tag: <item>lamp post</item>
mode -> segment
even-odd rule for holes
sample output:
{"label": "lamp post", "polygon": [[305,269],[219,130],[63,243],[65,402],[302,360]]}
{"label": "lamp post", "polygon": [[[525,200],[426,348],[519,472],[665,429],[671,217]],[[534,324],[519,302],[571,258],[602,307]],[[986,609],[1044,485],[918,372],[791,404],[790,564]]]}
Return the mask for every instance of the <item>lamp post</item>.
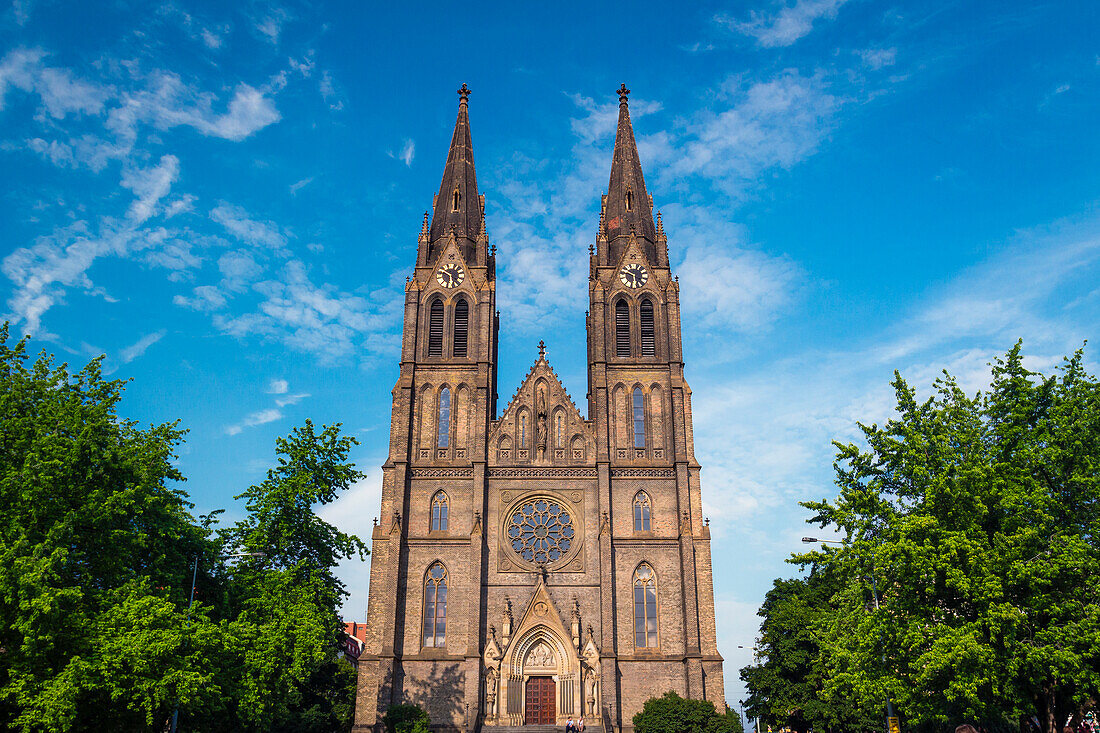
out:
{"label": "lamp post", "polygon": [[[887,692],[886,697],[886,733],[900,733],[900,727],[898,719],[895,713],[891,697]],[[872,558],[871,569],[872,586],[874,607],[877,613],[880,607],[874,563],[874,558]],[[802,543],[811,543],[833,544],[844,546],[843,542],[836,540],[828,540],[811,537],[802,537]],[[887,663],[886,651],[884,646],[882,656],[884,670]]]}
{"label": "lamp post", "polygon": [[[753,653],[753,659],[754,663],[758,663],[758,648],[755,646],[751,647]],[[754,732],[759,733],[759,715],[754,720]],[[739,705],[742,706],[741,712],[743,723],[747,723],[747,718],[745,718],[743,710],[743,700],[739,700]],[[737,645],[737,649],[745,649],[745,645]]]}
{"label": "lamp post", "polygon": [[[192,609],[196,585],[197,575],[197,569],[199,556],[195,555],[193,559],[192,576],[192,582],[190,590],[185,627],[185,632],[189,627],[190,617]],[[246,557],[266,557],[266,553],[260,552],[248,552],[246,553],[233,553],[215,556],[215,559],[228,559]],[[178,709],[178,702],[171,716],[170,733],[177,733],[179,708]]]}

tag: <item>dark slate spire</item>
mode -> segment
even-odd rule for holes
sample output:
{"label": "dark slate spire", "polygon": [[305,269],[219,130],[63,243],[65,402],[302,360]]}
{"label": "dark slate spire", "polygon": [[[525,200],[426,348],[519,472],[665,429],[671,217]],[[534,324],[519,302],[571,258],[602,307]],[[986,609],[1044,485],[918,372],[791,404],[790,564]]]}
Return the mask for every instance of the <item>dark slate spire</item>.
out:
{"label": "dark slate spire", "polygon": [[646,188],[630,118],[627,97],[630,92],[623,83],[618,91],[620,102],[617,130],[607,197],[603,213],[604,228],[609,246],[608,264],[615,264],[626,247],[632,230],[649,255],[654,259],[656,235],[650,199]]}
{"label": "dark slate spire", "polygon": [[478,193],[468,112],[468,97],[471,90],[464,83],[458,91],[460,100],[458,114],[441,184],[434,206],[429,235],[430,246],[429,259],[439,252],[443,245],[441,241],[449,232],[454,231],[456,239],[471,264],[475,258],[475,244],[482,229],[482,201]]}

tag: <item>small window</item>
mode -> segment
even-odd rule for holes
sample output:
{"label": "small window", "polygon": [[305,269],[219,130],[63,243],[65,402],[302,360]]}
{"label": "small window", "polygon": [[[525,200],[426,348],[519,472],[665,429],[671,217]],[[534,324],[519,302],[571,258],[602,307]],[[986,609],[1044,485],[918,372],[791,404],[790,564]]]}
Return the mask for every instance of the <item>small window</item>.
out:
{"label": "small window", "polygon": [[634,531],[650,531],[651,527],[651,506],[649,496],[644,492],[639,492],[635,497],[633,506],[634,522]]}
{"label": "small window", "polygon": [[452,211],[456,212],[460,210],[459,209],[461,199],[461,195],[459,190],[456,186],[453,193],[452,206]]}
{"label": "small window", "polygon": [[527,415],[525,411],[520,418],[520,431],[519,442],[520,446],[526,447],[527,439],[526,440],[527,426]]}
{"label": "small window", "polygon": [[641,301],[640,308],[640,323],[641,351],[643,356],[655,356],[655,342],[654,309],[652,301],[647,298]]}
{"label": "small window", "polygon": [[616,357],[629,357],[631,354],[630,343],[630,325],[629,306],[625,300],[620,300],[616,303],[615,310]]}
{"label": "small window", "polygon": [[451,410],[451,394],[448,387],[444,387],[440,392],[438,416],[439,414],[437,446],[440,448],[445,448],[449,447],[449,441]]}
{"label": "small window", "polygon": [[432,302],[430,309],[429,327],[428,356],[442,356],[443,329],[444,319],[444,307],[441,299],[437,299]]}
{"label": "small window", "polygon": [[447,584],[447,573],[445,567],[439,562],[435,562],[429,568],[425,578],[424,601],[423,647],[444,647],[446,638]]}
{"label": "small window", "polygon": [[431,523],[430,527],[431,531],[442,531],[448,529],[448,499],[445,493],[441,491],[436,493],[432,500],[431,507]]}
{"label": "small window", "polygon": [[633,211],[633,193],[629,188],[626,193],[625,201],[626,203],[626,211]]}
{"label": "small window", "polygon": [[564,419],[562,413],[557,413],[555,420],[555,444],[557,448],[564,448]]}
{"label": "small window", "polygon": [[644,448],[646,443],[645,438],[645,420],[644,397],[640,387],[635,387],[632,398],[633,408],[632,407],[633,417],[634,448]]}
{"label": "small window", "polygon": [[455,306],[454,316],[453,347],[453,356],[458,357],[467,357],[469,312],[469,307],[466,299],[460,299]]}
{"label": "small window", "polygon": [[654,573],[648,564],[641,564],[634,574],[634,622],[636,648],[656,648],[658,644],[657,598]]}

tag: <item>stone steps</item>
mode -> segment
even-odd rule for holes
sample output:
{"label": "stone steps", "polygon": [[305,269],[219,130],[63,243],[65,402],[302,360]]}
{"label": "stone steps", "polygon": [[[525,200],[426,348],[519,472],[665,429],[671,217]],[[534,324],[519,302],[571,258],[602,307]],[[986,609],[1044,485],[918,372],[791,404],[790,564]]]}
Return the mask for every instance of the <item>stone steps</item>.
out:
{"label": "stone steps", "polygon": [[[565,724],[559,725],[482,725],[482,733],[564,733],[565,729]],[[584,723],[584,733],[601,733],[603,730],[601,726]]]}

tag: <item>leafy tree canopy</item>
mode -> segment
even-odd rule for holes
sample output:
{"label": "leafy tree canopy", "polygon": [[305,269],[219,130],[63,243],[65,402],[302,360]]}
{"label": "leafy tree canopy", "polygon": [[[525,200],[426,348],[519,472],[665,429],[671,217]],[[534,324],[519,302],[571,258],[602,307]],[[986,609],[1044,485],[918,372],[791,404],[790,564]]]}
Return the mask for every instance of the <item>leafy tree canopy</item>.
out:
{"label": "leafy tree canopy", "polygon": [[[840,533],[844,543],[792,558],[837,585],[813,617],[808,647],[770,645],[767,663],[746,670],[745,678],[763,680],[768,663],[791,669],[800,663],[793,653],[810,650],[812,678],[828,703],[880,711],[888,695],[909,727],[938,730],[962,722],[980,723],[988,730],[1016,728],[1035,715],[1050,733],[1100,699],[1100,576],[1100,385],[1084,368],[1080,349],[1048,377],[1026,369],[1020,344],[993,363],[990,389],[969,397],[947,373],[935,383],[933,395],[922,402],[901,376],[895,374],[896,416],[883,426],[861,424],[863,444],[836,444],[837,499],[804,504],[814,512],[812,522]],[[766,606],[763,634],[786,623],[787,608]],[[763,684],[752,691],[768,697],[775,691]]]}
{"label": "leafy tree canopy", "polygon": [[[313,508],[332,501],[361,475],[347,459],[354,442],[333,425],[318,432],[308,423],[277,443],[278,462],[264,482],[245,491],[247,515],[239,524],[217,531],[214,514],[196,519],[173,462],[184,435],[176,422],[143,428],[118,414],[125,382],[103,378],[100,358],[74,373],[44,353],[31,362],[25,340],[10,344],[7,325],[0,325],[0,719],[11,731],[162,730],[178,705],[182,730],[330,731],[351,728],[355,670],[335,655],[342,628],[336,611],[347,592],[333,572],[340,559],[367,553],[362,541],[323,522]],[[188,608],[192,571],[197,576],[198,600]],[[244,552],[264,554],[227,563],[226,555]]]}

